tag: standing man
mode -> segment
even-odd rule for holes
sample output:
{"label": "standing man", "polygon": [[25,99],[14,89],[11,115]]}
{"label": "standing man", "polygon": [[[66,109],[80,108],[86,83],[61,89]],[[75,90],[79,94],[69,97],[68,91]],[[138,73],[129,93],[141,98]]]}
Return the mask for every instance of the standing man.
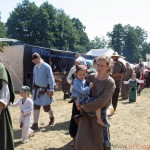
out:
{"label": "standing man", "polygon": [[118,100],[120,89],[122,78],[125,76],[126,72],[125,66],[122,62],[118,60],[118,59],[123,56],[118,55],[117,51],[116,53],[115,51],[111,57],[113,59],[114,67],[113,65],[112,77],[115,81],[116,86],[112,99],[112,105],[114,109],[114,111],[116,111]]}
{"label": "standing man", "polygon": [[44,111],[48,113],[50,118],[49,126],[50,125],[54,125],[54,116],[52,108],[51,110],[51,105],[53,102],[54,101],[52,97],[53,96],[54,88],[54,78],[51,67],[47,63],[46,64],[38,53],[34,53],[33,55],[32,53],[32,61],[35,65],[33,71],[33,93],[34,111],[34,122],[31,128],[34,130],[38,129],[38,122],[40,111],[40,107],[43,106]]}
{"label": "standing man", "polygon": [[12,123],[11,118],[9,111],[7,107],[9,103],[10,102],[14,102],[15,97],[11,80],[9,72],[6,69],[2,63],[0,63],[0,137],[1,135],[0,144],[0,150],[14,150],[13,135]]}
{"label": "standing man", "polygon": [[126,62],[126,69],[125,67],[126,71],[126,74],[123,78],[121,89],[121,93],[122,99],[128,99],[129,97],[129,87],[130,89],[129,84],[124,84],[123,80],[124,81],[129,81],[127,80],[131,79],[133,71],[133,69],[131,69],[129,62]]}

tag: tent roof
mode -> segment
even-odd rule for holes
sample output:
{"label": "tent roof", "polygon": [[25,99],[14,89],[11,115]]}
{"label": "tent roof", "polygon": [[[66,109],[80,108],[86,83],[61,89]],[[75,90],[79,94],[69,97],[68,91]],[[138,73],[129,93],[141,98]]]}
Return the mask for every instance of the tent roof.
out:
{"label": "tent roof", "polygon": [[[85,54],[90,55],[97,56],[106,55],[110,57],[111,57],[114,51],[111,49],[91,49],[90,51]],[[126,60],[122,58],[119,58],[119,60],[125,64],[126,64]],[[132,63],[131,65],[130,63],[131,67],[133,67]]]}
{"label": "tent roof", "polygon": [[111,49],[91,49],[90,51],[86,53],[87,55],[100,56],[106,54],[104,55],[111,56],[112,55],[114,51]]}

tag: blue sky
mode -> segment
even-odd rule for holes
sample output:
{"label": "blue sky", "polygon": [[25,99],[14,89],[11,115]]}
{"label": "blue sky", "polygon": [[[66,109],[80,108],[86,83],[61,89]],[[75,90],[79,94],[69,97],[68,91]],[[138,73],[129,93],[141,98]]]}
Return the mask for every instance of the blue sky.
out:
{"label": "blue sky", "polygon": [[[75,17],[75,18],[79,18],[83,25],[86,26],[86,32],[91,40],[96,36],[101,37],[101,36],[105,36],[108,31],[112,31],[113,27],[113,25],[120,23],[124,25],[129,24],[132,26],[139,26],[144,29],[149,33],[150,33],[150,16],[149,18],[150,10],[150,0],[47,0],[50,4],[52,4],[55,8],[60,9],[60,8],[64,10],[64,12],[72,18]],[[6,22],[9,15],[17,5],[18,3],[22,3],[22,0],[1,0],[0,3],[1,20],[2,22]],[[37,6],[40,6],[43,2],[47,1],[45,0],[30,0],[30,2],[35,2]]]}

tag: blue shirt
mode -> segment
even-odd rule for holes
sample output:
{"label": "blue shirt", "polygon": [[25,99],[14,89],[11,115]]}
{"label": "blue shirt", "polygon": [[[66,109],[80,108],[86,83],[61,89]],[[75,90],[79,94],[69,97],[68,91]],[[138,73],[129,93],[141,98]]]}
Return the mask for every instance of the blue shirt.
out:
{"label": "blue shirt", "polygon": [[90,88],[88,85],[87,87],[86,80],[80,80],[76,78],[74,81],[72,89],[72,97],[78,97],[82,95],[89,95],[90,93]]}
{"label": "blue shirt", "polygon": [[41,87],[47,87],[49,83],[50,87],[50,91],[54,91],[54,78],[51,67],[47,63],[43,62],[42,63],[40,67],[39,69],[35,64],[33,71],[33,84],[35,83],[37,85]]}

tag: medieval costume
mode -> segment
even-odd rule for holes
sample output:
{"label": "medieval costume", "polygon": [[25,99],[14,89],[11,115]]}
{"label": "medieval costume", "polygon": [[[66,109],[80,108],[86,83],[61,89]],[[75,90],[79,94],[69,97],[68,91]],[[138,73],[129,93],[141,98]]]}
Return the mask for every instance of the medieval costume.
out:
{"label": "medieval costume", "polygon": [[38,53],[34,53],[32,56],[32,61],[35,62],[39,62],[34,64],[37,64],[34,66],[33,73],[33,88],[32,93],[33,91],[33,97],[32,97],[34,104],[34,122],[31,128],[34,130],[38,129],[38,122],[40,110],[40,107],[43,106],[44,111],[48,113],[50,117],[50,120],[49,125],[53,125],[54,123],[54,116],[53,112],[51,108],[51,105],[54,101],[52,97],[47,94],[49,93],[53,93],[54,89],[54,78],[53,73],[51,67],[47,63],[43,62],[43,61]]}
{"label": "medieval costume", "polygon": [[123,78],[122,80],[121,93],[122,99],[128,99],[129,95],[129,88],[130,88],[128,84],[124,84],[123,80],[124,81],[128,81],[131,77],[133,72],[133,69],[129,68],[126,67],[126,74]]}
{"label": "medieval costume", "polygon": [[122,62],[118,60],[121,56],[117,54],[119,53],[115,52],[114,52],[112,56],[111,56],[113,60],[113,66],[112,77],[115,81],[115,85],[116,85],[115,91],[112,98],[112,105],[114,109],[115,110],[116,110],[118,101],[119,93],[120,91],[122,78],[123,78],[126,72],[125,66]]}
{"label": "medieval costume", "polygon": [[[93,82],[94,86],[91,90],[90,97],[95,97],[95,99],[94,101],[83,105],[86,112],[86,113],[82,119],[80,119],[80,122],[78,127],[78,131],[76,137],[75,143],[74,150],[110,150],[111,148],[111,146],[109,138],[109,125],[106,114],[106,111],[111,102],[111,100],[113,93],[115,89],[115,84],[114,80],[110,77],[109,77],[104,80],[100,80],[96,78],[96,74],[90,74],[87,78],[87,83]],[[102,114],[101,112],[102,119],[106,126],[107,127],[102,128],[98,123],[97,125],[95,111],[96,110],[99,108],[102,108]]]}
{"label": "medieval costume", "polygon": [[8,107],[9,102],[14,102],[15,97],[13,89],[12,83],[9,72],[6,69],[3,64],[0,63],[0,103],[1,107],[2,105],[4,106],[2,110],[1,112],[0,110],[0,133],[1,137],[0,142],[0,150],[14,150],[13,136],[12,123],[10,114],[7,105]]}
{"label": "medieval costume", "polygon": [[131,79],[127,81],[124,81],[124,84],[129,84],[130,88],[129,93],[129,102],[136,102],[137,96],[137,83],[144,83],[144,80],[140,80],[136,78],[135,79]]}
{"label": "medieval costume", "polygon": [[[14,107],[15,107],[19,106],[20,108],[20,117],[19,119],[20,127],[22,130],[22,143],[26,143],[28,141],[28,137],[32,135],[33,134],[33,130],[30,128],[32,121],[32,115],[33,107],[33,103],[32,99],[31,99],[27,97],[26,99],[21,98],[17,100],[17,101],[10,105]],[[23,87],[25,87],[24,85]],[[23,88],[22,89],[23,91]]]}

